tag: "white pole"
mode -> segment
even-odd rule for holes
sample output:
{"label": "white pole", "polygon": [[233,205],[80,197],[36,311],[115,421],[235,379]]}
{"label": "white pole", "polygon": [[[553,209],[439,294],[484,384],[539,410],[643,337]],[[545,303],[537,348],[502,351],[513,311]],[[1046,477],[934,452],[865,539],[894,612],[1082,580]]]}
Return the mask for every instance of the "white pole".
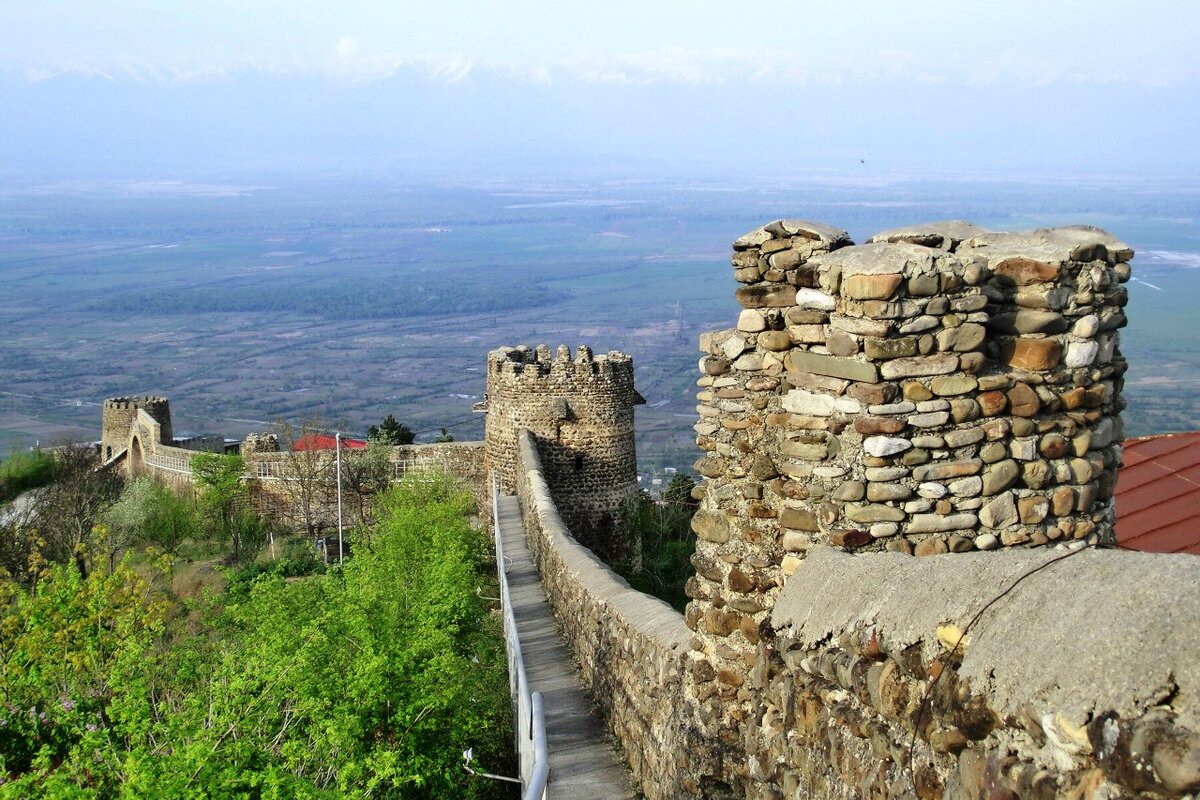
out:
{"label": "white pole", "polygon": [[340,448],[340,439],[341,435],[339,431],[335,436],[336,461],[337,475],[337,503],[339,558],[339,565],[343,562],[344,555],[343,540],[342,499],[342,478]]}

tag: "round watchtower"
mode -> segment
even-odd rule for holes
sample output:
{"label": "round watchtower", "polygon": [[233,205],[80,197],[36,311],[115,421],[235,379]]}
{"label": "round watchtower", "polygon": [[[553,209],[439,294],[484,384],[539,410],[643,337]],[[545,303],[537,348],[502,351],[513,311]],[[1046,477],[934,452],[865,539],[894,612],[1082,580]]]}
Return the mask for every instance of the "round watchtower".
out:
{"label": "round watchtower", "polygon": [[546,344],[534,350],[524,346],[494,350],[488,355],[486,438],[486,460],[506,491],[515,490],[519,431],[527,428],[536,439],[545,475],[561,517],[581,543],[600,552],[612,551],[622,503],[637,492],[633,405],[644,402],[634,388],[633,359],[619,351],[597,356],[586,345],[578,348],[574,357],[565,345],[559,347],[553,359]]}
{"label": "round watchtower", "polygon": [[128,446],[134,420],[139,410],[144,411],[158,422],[161,432],[161,441],[169,445],[173,439],[173,434],[168,399],[164,397],[147,396],[108,398],[103,403],[102,419],[101,455],[105,462]]}

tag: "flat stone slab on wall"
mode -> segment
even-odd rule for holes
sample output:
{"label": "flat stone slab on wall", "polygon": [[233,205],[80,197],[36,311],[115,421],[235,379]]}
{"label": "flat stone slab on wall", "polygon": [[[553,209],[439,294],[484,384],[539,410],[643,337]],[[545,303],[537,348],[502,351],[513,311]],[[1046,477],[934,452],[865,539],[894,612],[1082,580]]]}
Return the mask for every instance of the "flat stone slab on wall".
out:
{"label": "flat stone slab on wall", "polygon": [[1200,592],[1200,558],[1089,549],[953,554],[920,559],[889,553],[849,555],[829,548],[814,548],[785,585],[770,617],[772,629],[759,697],[761,714],[741,730],[749,764],[744,785],[748,798],[828,798],[897,797],[1115,800],[1129,797],[1185,798],[1200,792]]}
{"label": "flat stone slab on wall", "polygon": [[[1200,558],[1091,549],[1041,569],[986,611],[969,633],[959,675],[971,680],[974,690],[988,692],[997,710],[1015,714],[1020,703],[1035,703],[1083,721],[1085,716],[1114,709],[1126,718],[1174,693],[1178,722],[1200,731]],[[1026,573],[1064,555],[1063,551],[1031,550],[960,554],[923,559],[888,553],[852,556],[829,548],[816,548],[788,581],[770,617],[776,630],[788,628],[790,641],[813,646],[859,624],[875,627],[889,650],[921,644],[927,662],[944,649],[938,642],[937,629],[948,622],[962,629],[981,608]]]}

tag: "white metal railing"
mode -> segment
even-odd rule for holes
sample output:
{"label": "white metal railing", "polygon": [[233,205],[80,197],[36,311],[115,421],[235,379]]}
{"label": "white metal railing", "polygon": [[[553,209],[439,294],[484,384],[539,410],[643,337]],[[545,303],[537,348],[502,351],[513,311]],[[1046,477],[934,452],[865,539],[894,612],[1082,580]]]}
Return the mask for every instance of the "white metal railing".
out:
{"label": "white metal railing", "polygon": [[[283,458],[273,459],[251,460],[248,465],[248,472],[252,477],[262,480],[296,480],[297,467]],[[410,472],[419,472],[435,469],[448,472],[448,462],[443,458],[427,458],[425,459],[407,459],[391,462],[391,482],[399,482]],[[328,457],[329,464],[320,465],[329,471],[331,479],[336,475],[335,458],[332,452]]]}
{"label": "white metal railing", "polygon": [[189,458],[151,451],[144,454],[143,461],[145,465],[159,471],[166,471],[181,474],[191,475],[192,471]]}
{"label": "white metal railing", "polygon": [[511,693],[513,697],[516,746],[519,761],[524,800],[540,800],[544,798],[549,775],[548,748],[544,720],[543,698],[541,692],[530,693],[506,574],[507,568],[503,547],[499,510],[499,483],[494,473],[491,478],[493,516],[497,566]]}

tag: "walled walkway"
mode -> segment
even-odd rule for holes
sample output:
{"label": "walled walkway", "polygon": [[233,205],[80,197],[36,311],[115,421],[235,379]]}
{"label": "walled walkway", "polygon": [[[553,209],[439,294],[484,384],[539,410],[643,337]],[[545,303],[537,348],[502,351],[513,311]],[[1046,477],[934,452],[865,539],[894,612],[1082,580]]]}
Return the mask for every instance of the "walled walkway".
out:
{"label": "walled walkway", "polygon": [[631,800],[637,796],[630,784],[629,772],[614,751],[611,737],[595,716],[578,677],[567,647],[560,636],[525,540],[518,498],[508,495],[499,500],[499,522],[505,554],[510,561],[507,575],[530,691],[542,691],[550,761],[549,783],[545,797],[549,800]]}

